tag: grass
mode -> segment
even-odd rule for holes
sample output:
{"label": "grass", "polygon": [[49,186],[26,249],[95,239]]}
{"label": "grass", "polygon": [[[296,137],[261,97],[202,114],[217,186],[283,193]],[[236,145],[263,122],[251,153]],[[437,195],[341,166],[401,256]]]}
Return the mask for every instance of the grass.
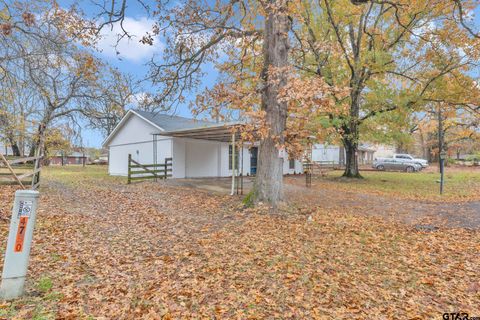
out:
{"label": "grass", "polygon": [[37,289],[44,294],[48,292],[52,289],[53,285],[53,284],[52,280],[48,277],[41,277],[37,284]]}
{"label": "grass", "polygon": [[[364,179],[349,179],[341,178],[342,171],[332,171],[326,177],[318,178],[317,183],[324,184],[328,187],[342,190],[392,195],[406,198],[453,201],[462,200],[480,199],[480,170],[455,170],[446,169],[444,191],[443,195],[439,196],[439,173],[432,167],[427,171],[409,174],[404,172],[387,172],[365,171],[361,173]],[[104,180],[124,184],[127,178],[107,176],[107,166],[51,166],[42,168],[43,178],[73,185],[87,184],[94,180],[100,183]],[[247,207],[252,199],[249,193],[244,200]]]}
{"label": "grass", "polygon": [[380,172],[370,171],[361,173],[364,179],[349,179],[341,178],[342,171],[336,171],[329,173],[327,177],[316,180],[320,183],[324,183],[333,188],[337,188],[350,191],[375,193],[392,195],[409,198],[425,198],[433,200],[460,200],[479,199],[480,195],[478,191],[480,188],[480,170],[458,171],[448,172],[448,168],[445,176],[444,193],[442,197],[439,194],[440,183],[439,185],[440,176],[438,172],[432,171],[414,173],[410,174],[402,172]]}
{"label": "grass", "polygon": [[42,168],[42,177],[48,180],[52,180],[64,183],[71,184],[91,183],[92,180],[99,182],[106,179],[107,180],[121,182],[126,182],[126,177],[115,177],[109,176],[107,170],[107,166],[93,166],[93,165],[82,167],[84,166],[78,166],[72,165],[70,166],[48,166]]}
{"label": "grass", "polygon": [[254,192],[252,189],[244,198],[242,201],[242,202],[245,206],[246,207],[250,208],[254,206]]}

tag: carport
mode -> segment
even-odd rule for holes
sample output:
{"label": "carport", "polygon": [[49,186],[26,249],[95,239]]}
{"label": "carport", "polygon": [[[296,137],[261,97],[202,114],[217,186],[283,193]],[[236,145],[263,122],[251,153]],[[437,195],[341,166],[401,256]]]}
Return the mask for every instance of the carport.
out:
{"label": "carport", "polygon": [[[238,153],[241,159],[236,159],[236,146],[235,142],[240,140],[240,132],[239,128],[245,124],[238,122],[232,122],[191,129],[186,129],[170,131],[161,131],[163,132],[153,134],[153,143],[154,149],[153,151],[154,157],[157,153],[156,147],[157,136],[164,136],[176,138],[181,141],[186,141],[189,139],[200,140],[206,142],[212,142],[229,143],[232,147],[231,168],[232,166],[231,191],[231,195],[238,194],[243,194],[243,144],[240,148],[241,152]],[[197,167],[202,166],[207,170],[209,169],[205,167],[213,165],[207,160],[205,161],[196,163]],[[189,164],[187,158],[186,151],[188,146],[184,145],[185,172],[187,172]],[[201,151],[197,145],[197,152],[201,153]],[[173,153],[175,159],[175,147],[173,147]],[[238,161],[240,168],[236,167]],[[209,150],[203,152],[208,154]],[[158,159],[154,159],[155,164]],[[220,161],[216,165],[220,166]],[[220,167],[217,169],[220,171]]]}

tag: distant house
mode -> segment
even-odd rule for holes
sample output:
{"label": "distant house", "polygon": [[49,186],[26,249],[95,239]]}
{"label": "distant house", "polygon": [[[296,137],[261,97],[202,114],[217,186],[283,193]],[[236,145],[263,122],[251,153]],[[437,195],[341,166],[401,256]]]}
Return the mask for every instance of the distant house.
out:
{"label": "distant house", "polygon": [[377,144],[374,148],[375,148],[374,158],[384,158],[393,157],[393,156],[396,152],[396,147],[392,145]]}
{"label": "distant house", "polygon": [[314,144],[312,150],[312,161],[319,163],[325,163],[338,164],[343,165],[345,162],[345,152],[343,146],[324,144]]}
{"label": "distant house", "polygon": [[[110,175],[128,175],[128,156],[131,155],[133,160],[143,164],[150,164],[154,162],[161,163],[167,158],[172,158],[172,178],[214,177],[227,177],[232,175],[232,164],[233,150],[231,142],[231,129],[241,123],[218,123],[207,121],[201,121],[182,117],[136,110],[129,110],[112,132],[105,140],[103,146],[108,148],[109,162],[108,170]],[[235,166],[240,174],[247,175],[256,174],[258,150],[256,145],[250,145],[235,149]],[[301,161],[288,158],[287,153],[279,152],[279,157],[284,157],[283,174],[301,173],[303,169]]]}
{"label": "distant house", "polygon": [[[318,163],[344,165],[346,157],[345,150],[343,146],[323,144],[314,144],[312,152],[312,160]],[[374,160],[374,155],[376,151],[376,148],[369,145],[363,144],[358,147],[358,153],[357,155],[359,164],[362,165],[372,164]]]}
{"label": "distant house", "polygon": [[368,165],[373,164],[374,159],[374,155],[376,150],[374,147],[367,145],[360,145],[358,148],[358,163],[361,165]]}
{"label": "distant house", "polygon": [[89,163],[89,159],[88,156],[83,153],[78,151],[76,151],[65,154],[61,152],[57,152],[54,156],[50,158],[49,164],[52,165],[81,165]]}

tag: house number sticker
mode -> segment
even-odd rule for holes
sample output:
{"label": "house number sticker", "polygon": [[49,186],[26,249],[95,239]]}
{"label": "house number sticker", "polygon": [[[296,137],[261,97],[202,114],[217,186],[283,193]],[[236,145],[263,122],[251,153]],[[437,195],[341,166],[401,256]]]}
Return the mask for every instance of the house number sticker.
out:
{"label": "house number sticker", "polygon": [[14,247],[14,252],[22,252],[23,250],[24,244],[24,240],[28,221],[28,217],[26,216],[21,216],[19,220],[19,223],[17,231],[15,244]]}
{"label": "house number sticker", "polygon": [[20,201],[19,203],[18,216],[19,218],[23,216],[27,217],[31,217],[30,216],[32,210],[32,206],[33,202],[31,201]]}

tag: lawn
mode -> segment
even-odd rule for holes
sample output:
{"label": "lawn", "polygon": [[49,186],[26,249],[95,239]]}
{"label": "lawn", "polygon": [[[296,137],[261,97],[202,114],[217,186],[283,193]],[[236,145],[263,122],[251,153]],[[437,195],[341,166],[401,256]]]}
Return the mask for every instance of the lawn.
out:
{"label": "lawn", "polygon": [[442,201],[480,200],[480,169],[458,170],[447,168],[443,195],[439,194],[440,182],[440,174],[433,169],[415,173],[366,171],[362,172],[363,179],[349,179],[341,178],[343,171],[330,171],[326,177],[316,177],[315,183],[320,184],[325,184],[325,187],[358,192],[366,192],[376,194],[392,195],[403,198]]}
{"label": "lawn", "polygon": [[65,183],[70,185],[81,184],[91,184],[93,180],[97,183],[107,181],[119,183],[126,183],[126,177],[121,177],[109,176],[107,173],[107,166],[99,165],[90,165],[88,166],[70,166],[66,167],[58,166],[47,166],[42,169],[42,177],[48,180]]}
{"label": "lawn", "polygon": [[[432,232],[419,232],[410,226],[358,213],[370,209],[359,204],[353,208],[327,210],[314,207],[310,203],[271,215],[261,208],[243,208],[240,198],[208,193],[192,189],[149,183],[126,185],[124,178],[108,178],[103,167],[46,168],[43,174],[44,180],[25,297],[13,302],[0,303],[0,319],[183,319],[410,319],[441,318],[444,312],[467,312],[472,316],[480,316],[480,284],[478,277],[480,233],[461,229],[442,229]],[[0,221],[0,249],[4,250],[9,221]],[[0,209],[8,210],[9,204],[2,200]],[[13,189],[1,188],[1,194],[11,193]]]}

